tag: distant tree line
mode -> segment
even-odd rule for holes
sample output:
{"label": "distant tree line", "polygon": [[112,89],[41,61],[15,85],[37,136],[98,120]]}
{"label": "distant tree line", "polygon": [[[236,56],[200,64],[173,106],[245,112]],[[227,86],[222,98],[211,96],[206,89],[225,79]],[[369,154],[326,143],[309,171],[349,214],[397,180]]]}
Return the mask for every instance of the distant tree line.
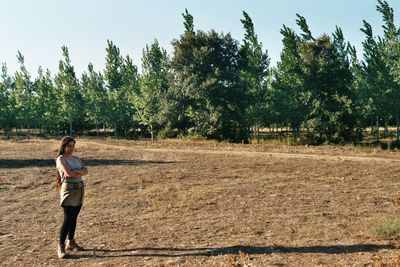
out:
{"label": "distant tree line", "polygon": [[[332,35],[313,36],[305,18],[299,15],[296,20],[300,33],[284,25],[281,30],[283,47],[276,67],[271,67],[268,51],[264,49],[256,34],[252,20],[245,11],[241,20],[245,33],[242,41],[235,40],[229,33],[195,30],[193,16],[186,11],[182,14],[185,30],[178,38],[172,41],[173,51],[170,55],[159,44],[157,40],[145,47],[142,53],[142,69],[140,74],[130,57],[121,55],[119,48],[111,41],[107,41],[105,70],[97,72],[91,63],[81,77],[77,77],[66,46],[62,47],[62,58],[59,62],[58,72],[54,75],[40,67],[35,78],[26,70],[24,57],[19,51],[17,57],[20,67],[11,77],[8,73],[6,64],[2,65],[0,85],[0,127],[7,136],[14,130],[28,129],[29,136],[32,129],[39,129],[43,135],[50,133],[70,133],[89,130],[98,133],[101,128],[112,128],[115,136],[126,136],[138,129],[150,136],[166,136],[172,132],[184,135],[192,134],[207,138],[237,142],[259,137],[260,128],[276,126],[289,128],[295,139],[301,131],[307,132],[307,140],[316,144],[357,142],[361,140],[364,129],[371,127],[378,138],[387,133],[389,126],[397,126],[397,140],[399,140],[400,108],[400,29],[394,24],[394,12],[386,1],[378,0],[377,10],[383,17],[383,36],[375,36],[369,23],[364,21],[361,30],[365,35],[363,46],[363,59],[358,59],[355,47],[346,41],[341,28],[337,27]],[[379,133],[379,126],[384,126],[385,132]]]}

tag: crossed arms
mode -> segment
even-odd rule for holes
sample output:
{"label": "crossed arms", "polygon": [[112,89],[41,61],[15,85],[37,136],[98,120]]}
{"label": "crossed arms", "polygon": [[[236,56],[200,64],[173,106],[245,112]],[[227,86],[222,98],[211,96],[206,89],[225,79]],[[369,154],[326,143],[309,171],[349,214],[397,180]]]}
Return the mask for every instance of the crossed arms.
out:
{"label": "crossed arms", "polygon": [[67,165],[62,157],[58,157],[57,159],[58,165],[57,163],[58,166],[63,172],[65,174],[65,178],[67,179],[71,179],[78,178],[80,177],[88,174],[88,170],[86,167],[79,158],[77,158],[80,163],[81,167],[81,169],[79,169],[71,170]]}

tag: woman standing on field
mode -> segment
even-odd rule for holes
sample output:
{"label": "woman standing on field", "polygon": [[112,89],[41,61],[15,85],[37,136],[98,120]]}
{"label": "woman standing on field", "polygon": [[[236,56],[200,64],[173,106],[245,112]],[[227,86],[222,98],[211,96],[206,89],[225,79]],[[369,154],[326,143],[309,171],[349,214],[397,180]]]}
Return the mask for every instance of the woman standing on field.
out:
{"label": "woman standing on field", "polygon": [[[75,249],[79,251],[84,249],[75,241],[74,236],[77,222],[77,218],[82,206],[84,197],[84,185],[82,176],[87,175],[88,171],[82,162],[78,157],[73,155],[75,148],[76,141],[72,137],[66,136],[62,140],[56,159],[57,175],[57,182],[60,195],[60,204],[64,212],[64,219],[60,230],[59,243],[57,254],[59,258],[63,258],[67,256],[66,251]],[[65,242],[68,236],[67,242]]]}

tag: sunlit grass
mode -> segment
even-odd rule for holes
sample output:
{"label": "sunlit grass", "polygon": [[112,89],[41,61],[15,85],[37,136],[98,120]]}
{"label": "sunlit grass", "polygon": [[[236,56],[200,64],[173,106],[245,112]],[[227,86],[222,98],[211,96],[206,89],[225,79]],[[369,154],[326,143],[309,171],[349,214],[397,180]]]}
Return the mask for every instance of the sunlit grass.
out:
{"label": "sunlit grass", "polygon": [[398,220],[394,219],[391,218],[380,222],[375,224],[376,225],[371,226],[370,232],[376,237],[381,239],[390,240],[395,240],[400,239],[400,223]]}

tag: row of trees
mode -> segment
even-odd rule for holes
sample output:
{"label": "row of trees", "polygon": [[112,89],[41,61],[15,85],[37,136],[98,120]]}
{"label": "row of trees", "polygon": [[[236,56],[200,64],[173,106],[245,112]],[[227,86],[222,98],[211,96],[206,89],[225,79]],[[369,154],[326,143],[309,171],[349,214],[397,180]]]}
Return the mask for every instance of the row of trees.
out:
{"label": "row of trees", "polygon": [[383,17],[383,36],[374,36],[371,25],[365,21],[361,30],[365,35],[362,60],[358,59],[355,47],[345,41],[342,31],[338,26],[332,36],[325,34],[315,37],[311,32],[305,18],[297,14],[297,24],[301,30],[300,34],[285,25],[281,29],[283,47],[277,67],[270,67],[269,56],[258,39],[250,16],[245,11],[241,20],[245,33],[242,43],[236,40],[229,34],[219,33],[213,30],[206,32],[194,29],[193,16],[186,11],[183,15],[185,31],[178,39],[172,41],[173,51],[170,55],[155,41],[143,49],[141,74],[129,56],[124,57],[112,41],[107,41],[105,70],[96,72],[91,62],[80,78],[76,77],[67,47],[62,47],[63,56],[55,77],[40,67],[36,78],[32,78],[25,66],[23,55],[18,51],[19,70],[11,77],[7,72],[7,67],[3,63],[0,85],[0,126],[7,134],[13,129],[40,129],[43,134],[50,132],[69,132],[95,129],[97,133],[101,127],[113,128],[115,135],[127,135],[133,128],[147,131],[152,137],[162,132],[176,131],[182,134],[194,134],[209,138],[234,141],[248,140],[251,134],[258,136],[260,128],[275,125],[290,127],[294,138],[298,136],[301,129],[307,130],[309,140],[319,144],[327,142],[338,143],[360,141],[364,128],[373,125],[379,139],[379,126],[382,122],[386,129],[391,125],[397,125],[397,140],[399,136],[400,106],[400,30],[394,23],[394,12],[386,1],[378,0],[377,9]]}

